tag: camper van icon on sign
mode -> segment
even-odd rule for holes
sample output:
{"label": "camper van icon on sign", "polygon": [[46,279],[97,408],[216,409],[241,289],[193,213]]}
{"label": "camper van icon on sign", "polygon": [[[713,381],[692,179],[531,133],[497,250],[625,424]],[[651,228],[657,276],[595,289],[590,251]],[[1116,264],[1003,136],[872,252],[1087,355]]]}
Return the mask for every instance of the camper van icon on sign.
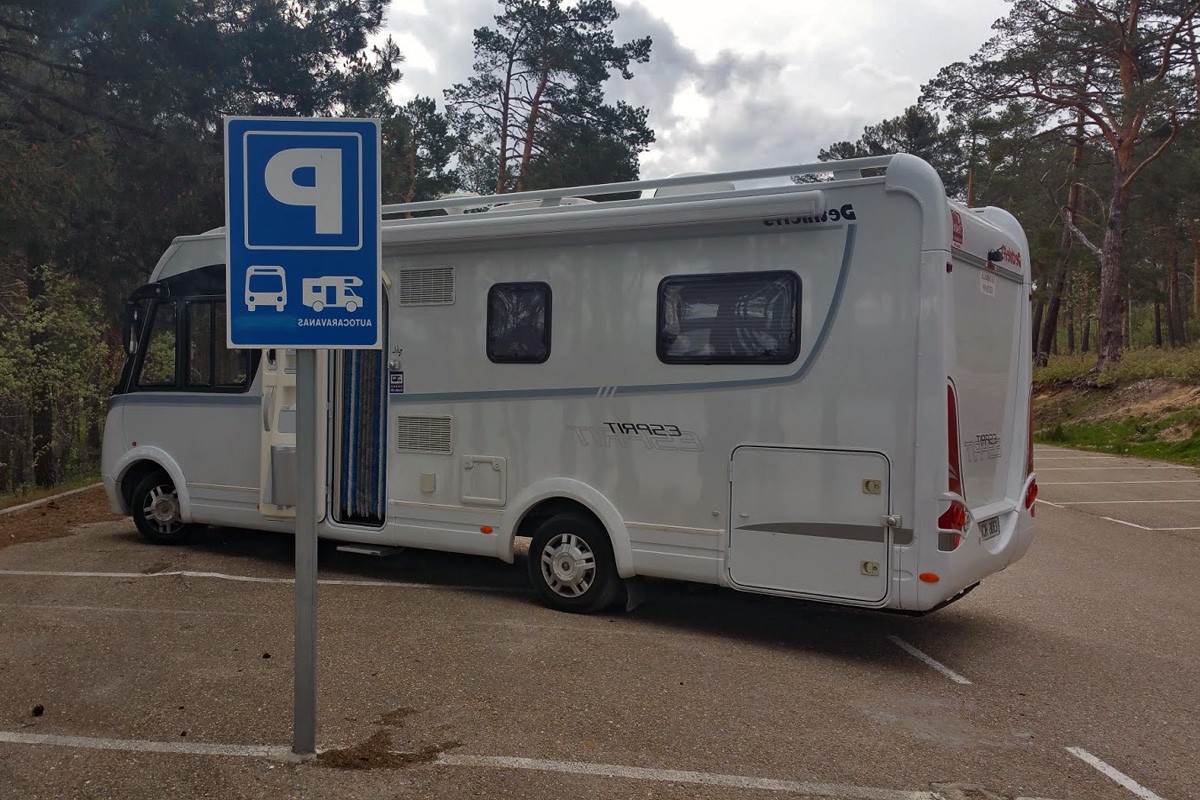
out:
{"label": "camper van icon on sign", "polygon": [[327,308],[341,308],[350,313],[357,312],[363,305],[363,298],[352,290],[364,284],[362,278],[351,276],[324,276],[317,278],[306,278],[302,280],[302,301],[304,305],[311,308],[316,312],[320,312]]}

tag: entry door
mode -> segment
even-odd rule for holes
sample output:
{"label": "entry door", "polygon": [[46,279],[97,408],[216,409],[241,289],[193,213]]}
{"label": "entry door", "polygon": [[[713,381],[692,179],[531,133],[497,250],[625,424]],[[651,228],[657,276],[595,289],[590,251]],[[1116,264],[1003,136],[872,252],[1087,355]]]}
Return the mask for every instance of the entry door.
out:
{"label": "entry door", "polygon": [[728,564],[730,578],[738,586],[868,602],[882,601],[887,592],[890,534],[884,518],[889,512],[889,464],[880,453],[743,446],[735,450],[732,462],[732,506]]}

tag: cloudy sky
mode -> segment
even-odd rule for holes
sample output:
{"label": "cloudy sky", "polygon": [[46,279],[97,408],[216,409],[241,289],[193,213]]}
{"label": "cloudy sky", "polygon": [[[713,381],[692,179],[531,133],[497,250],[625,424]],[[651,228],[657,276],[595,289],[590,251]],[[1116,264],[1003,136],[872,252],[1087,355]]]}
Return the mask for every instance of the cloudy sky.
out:
{"label": "cloudy sky", "polygon": [[[657,141],[642,158],[642,178],[661,177],[681,171],[720,171],[814,162],[818,150],[837,140],[857,138],[864,126],[896,115],[917,99],[920,85],[934,76],[942,65],[967,58],[989,37],[991,23],[1006,12],[1006,0],[668,0],[614,0],[621,15],[614,28],[620,42],[649,34],[653,40],[650,63],[635,66],[634,79],[610,81],[608,98],[648,106]],[[499,10],[498,0],[392,0],[387,26],[406,58],[396,98],[401,103],[419,94],[442,100],[442,90],[469,77],[472,58],[472,30],[491,23]]]}

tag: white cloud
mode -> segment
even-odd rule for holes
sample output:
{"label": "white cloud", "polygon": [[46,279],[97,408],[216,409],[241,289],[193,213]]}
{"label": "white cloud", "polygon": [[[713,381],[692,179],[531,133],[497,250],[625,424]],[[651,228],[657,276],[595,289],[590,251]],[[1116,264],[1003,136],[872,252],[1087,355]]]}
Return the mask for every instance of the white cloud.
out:
{"label": "white cloud", "polygon": [[[646,106],[658,140],[642,158],[643,177],[656,177],[680,171],[752,168],[814,160],[818,150],[838,140],[857,138],[864,126],[895,115],[916,101],[920,86],[946,64],[969,57],[990,34],[990,23],[1006,12],[1007,0],[848,0],[816,5],[768,0],[616,0],[621,16],[614,28],[620,42],[649,34],[654,39],[649,64],[635,65],[633,81],[611,80],[607,87],[610,98]],[[406,55],[405,74],[395,93],[401,102],[420,94],[442,99],[442,90],[471,76],[473,29],[491,24],[501,6],[494,0],[393,0],[387,25]]]}

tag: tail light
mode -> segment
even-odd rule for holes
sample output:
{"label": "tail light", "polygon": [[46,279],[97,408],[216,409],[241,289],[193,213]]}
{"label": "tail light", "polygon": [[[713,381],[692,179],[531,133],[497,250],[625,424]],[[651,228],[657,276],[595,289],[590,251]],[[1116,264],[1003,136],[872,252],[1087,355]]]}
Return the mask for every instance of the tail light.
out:
{"label": "tail light", "polygon": [[938,519],[938,528],[946,533],[939,537],[940,550],[953,550],[957,548],[968,525],[968,515],[962,478],[960,437],[959,433],[957,396],[953,383],[949,382],[947,386],[947,418],[948,422],[947,435],[948,457],[948,492],[952,497],[949,507]]}

